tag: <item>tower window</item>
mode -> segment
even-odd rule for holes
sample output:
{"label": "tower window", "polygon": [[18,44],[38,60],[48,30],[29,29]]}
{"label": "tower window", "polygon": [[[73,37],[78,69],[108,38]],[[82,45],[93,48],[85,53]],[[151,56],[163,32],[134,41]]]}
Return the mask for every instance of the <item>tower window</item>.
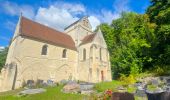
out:
{"label": "tower window", "polygon": [[83,49],[83,60],[86,60],[86,49]]}
{"label": "tower window", "polygon": [[102,59],[102,51],[101,47],[99,51],[100,55],[99,53],[100,59],[101,61]]}

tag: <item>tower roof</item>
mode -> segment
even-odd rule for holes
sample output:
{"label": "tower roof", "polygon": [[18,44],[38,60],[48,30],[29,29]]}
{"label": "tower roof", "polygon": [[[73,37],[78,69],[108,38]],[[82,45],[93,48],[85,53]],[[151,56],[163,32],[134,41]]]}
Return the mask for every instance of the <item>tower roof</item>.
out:
{"label": "tower roof", "polygon": [[92,42],[96,34],[97,33],[92,33],[94,34],[87,35],[87,36],[83,38],[82,43],[79,45],[81,45]]}

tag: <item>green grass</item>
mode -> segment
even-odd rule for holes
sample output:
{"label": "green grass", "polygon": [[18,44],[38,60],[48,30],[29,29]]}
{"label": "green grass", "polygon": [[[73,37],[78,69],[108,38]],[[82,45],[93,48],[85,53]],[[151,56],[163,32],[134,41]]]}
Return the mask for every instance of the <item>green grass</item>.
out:
{"label": "green grass", "polygon": [[129,93],[134,93],[136,91],[136,87],[128,87],[127,90]]}
{"label": "green grass", "polygon": [[67,95],[67,93],[63,93],[61,92],[62,86],[58,86],[54,87],[50,87],[46,88],[47,91],[43,93],[36,94],[23,96],[19,97],[17,96],[18,90],[14,91],[10,92],[12,91],[1,93],[0,94],[0,100],[83,100],[81,99],[85,98],[85,96],[80,94],[72,94],[68,93]]}
{"label": "green grass", "polygon": [[102,92],[108,89],[115,90],[117,87],[118,86],[122,85],[122,82],[114,80],[110,82],[104,82],[98,83],[95,85],[95,89],[99,92]]}
{"label": "green grass", "polygon": [[[95,89],[99,92],[102,92],[108,89],[115,91],[117,91],[117,87],[125,85],[123,84],[125,83],[120,81],[114,80],[110,82],[106,82],[98,83],[95,85]],[[136,89],[135,87],[131,86],[132,87],[127,87],[127,91],[131,93],[134,93]]]}
{"label": "green grass", "polygon": [[[55,87],[47,87],[46,90],[47,90],[46,92],[32,95],[20,96],[19,98],[17,95],[22,89],[15,90],[6,92],[0,93],[0,100],[92,100],[96,98],[97,100],[97,96],[95,97],[95,95],[98,95],[96,94],[94,94],[94,96],[89,96],[79,94],[75,94],[65,93],[61,92],[61,90],[63,86],[57,86]],[[108,89],[114,90],[113,91],[113,92],[117,91],[117,87],[120,86],[122,86],[124,83],[120,81],[114,80],[110,82],[105,82],[97,83],[95,86],[95,90],[97,90],[99,92],[103,92]],[[133,92],[137,89],[135,87],[131,86],[127,88],[127,91],[131,93],[135,93]],[[136,97],[135,95],[135,100],[146,100],[146,98]]]}
{"label": "green grass", "polygon": [[153,85],[149,85],[148,84],[147,89],[151,91],[155,91],[157,88],[157,86]]}
{"label": "green grass", "polygon": [[5,92],[0,92],[0,96],[3,96],[14,95],[18,93],[23,90],[25,89],[21,88],[19,89],[13,90]]}

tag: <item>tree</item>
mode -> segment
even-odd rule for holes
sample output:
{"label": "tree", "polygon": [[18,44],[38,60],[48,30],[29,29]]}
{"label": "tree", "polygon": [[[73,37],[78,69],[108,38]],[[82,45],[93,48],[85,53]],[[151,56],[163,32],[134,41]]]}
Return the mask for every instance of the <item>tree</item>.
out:
{"label": "tree", "polygon": [[114,74],[114,77],[119,77],[121,73],[122,74],[128,75],[131,74],[135,75],[142,71],[143,66],[144,64],[149,62],[151,58],[147,55],[151,55],[150,54],[149,50],[153,44],[154,39],[155,41],[155,36],[153,33],[156,26],[154,23],[150,23],[149,18],[147,15],[141,15],[134,13],[122,13],[122,15],[119,19],[113,20],[111,25],[104,24],[100,25],[100,27],[101,29],[109,49],[110,55],[111,60],[112,70]]}
{"label": "tree", "polygon": [[155,34],[157,38],[158,42],[153,52],[154,52],[154,58],[156,59],[155,61],[155,65],[163,66],[166,65],[170,65],[170,58],[169,60],[170,56],[169,54],[170,52],[169,50],[170,46],[170,17],[169,19],[170,13],[170,0],[153,0],[151,1],[152,5],[147,9],[147,14],[149,15],[151,22],[153,22],[157,24],[157,27],[155,31]]}
{"label": "tree", "polygon": [[0,69],[1,71],[2,67],[4,67],[7,55],[8,51],[8,50],[7,46],[4,50],[0,51]]}

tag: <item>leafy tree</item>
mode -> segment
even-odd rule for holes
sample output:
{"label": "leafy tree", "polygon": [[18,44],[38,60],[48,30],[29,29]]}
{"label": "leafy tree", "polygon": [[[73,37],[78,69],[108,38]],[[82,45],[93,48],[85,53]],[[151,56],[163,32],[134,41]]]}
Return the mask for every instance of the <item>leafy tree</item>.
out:
{"label": "leafy tree", "polygon": [[139,15],[135,13],[122,13],[122,14],[121,18],[114,20],[113,20],[111,25],[104,24],[100,25],[100,27],[101,29],[109,49],[110,55],[111,56],[112,70],[115,77],[119,77],[121,73],[122,74],[129,75],[129,74],[133,74],[133,75],[137,74],[142,71],[143,65],[148,62],[151,61],[150,55],[149,49],[150,49],[153,44],[153,40],[154,42],[155,40],[154,30],[156,26],[154,23],[150,23],[149,17],[146,15]]}
{"label": "leafy tree", "polygon": [[0,71],[5,64],[6,59],[8,50],[7,46],[4,50],[0,51]]}
{"label": "leafy tree", "polygon": [[155,34],[157,38],[157,42],[158,42],[154,49],[153,50],[153,54],[154,54],[153,56],[155,60],[154,65],[158,65],[162,66],[166,65],[170,65],[170,54],[169,56],[170,50],[169,52],[170,46],[169,47],[170,43],[170,17],[169,19],[170,13],[170,0],[153,0],[151,1],[152,5],[148,8],[147,13],[149,15],[151,22],[153,22],[157,24],[157,28],[155,30]]}

